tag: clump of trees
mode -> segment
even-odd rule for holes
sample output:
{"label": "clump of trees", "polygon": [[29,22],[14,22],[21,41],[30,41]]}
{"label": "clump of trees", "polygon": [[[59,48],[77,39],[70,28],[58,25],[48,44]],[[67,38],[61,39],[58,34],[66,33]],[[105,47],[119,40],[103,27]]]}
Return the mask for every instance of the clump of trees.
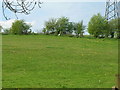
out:
{"label": "clump of trees", "polygon": [[[32,26],[24,22],[26,21],[23,20],[16,20],[16,21],[12,23],[12,27],[10,29],[10,33],[12,34],[19,35],[26,34],[24,35],[29,34],[31,33],[31,28],[30,30],[31,27]],[[7,29],[7,31],[8,31],[8,30]]]}
{"label": "clump of trees", "polygon": [[[83,35],[85,31],[84,31],[86,27],[87,26],[83,25],[83,21],[77,22],[78,23],[74,22],[70,22],[69,19],[70,18],[65,17],[61,17],[59,18],[52,18],[45,22],[44,28],[43,28],[42,32],[44,32],[44,34],[49,35],[50,35],[50,34],[59,36],[64,35],[71,36],[75,35],[77,37],[83,37]],[[112,38],[117,37],[115,38],[120,38],[120,18],[109,20],[111,21],[106,20],[105,17],[101,16],[101,15],[99,12],[97,15],[93,15],[88,24],[88,31],[90,35],[92,35],[97,38],[106,38],[110,37]],[[0,32],[2,29],[4,30],[4,34],[11,34],[20,35],[33,34],[35,33],[31,32],[31,29],[29,28],[33,27],[29,24],[25,23],[25,21],[23,20],[15,20],[17,21],[13,22],[11,28],[9,29],[3,29],[2,26],[0,26]]]}
{"label": "clump of trees", "polygon": [[3,28],[4,27],[0,26],[0,31],[3,29],[2,35],[3,34],[8,35],[9,34],[20,35],[24,35],[33,34],[33,32],[31,30],[32,25],[31,24],[27,24],[24,20],[16,20],[11,24],[13,25],[9,28]]}
{"label": "clump of trees", "polygon": [[61,17],[57,19],[55,18],[49,19],[49,20],[45,22],[45,26],[42,31],[45,33],[43,34],[52,34],[60,36],[63,35],[72,35],[73,31],[75,33],[77,37],[83,37],[84,29],[85,31],[85,26],[83,25],[83,21],[77,23],[73,22],[70,22],[68,18],[66,17]]}
{"label": "clump of trees", "polygon": [[101,38],[102,36],[102,38],[109,37],[113,38],[115,35],[116,32],[117,36],[115,37],[120,38],[120,30],[117,28],[119,27],[118,24],[118,19],[113,19],[109,21],[106,20],[105,17],[101,16],[101,15],[99,12],[98,14],[93,16],[89,22],[88,27],[88,32],[92,35],[97,38]]}

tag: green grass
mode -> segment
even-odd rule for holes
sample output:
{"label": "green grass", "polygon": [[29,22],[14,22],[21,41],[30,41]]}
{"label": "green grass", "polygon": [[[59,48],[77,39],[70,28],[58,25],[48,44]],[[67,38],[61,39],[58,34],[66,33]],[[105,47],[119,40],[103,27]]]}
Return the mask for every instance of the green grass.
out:
{"label": "green grass", "polygon": [[28,35],[24,36],[7,35],[3,35],[3,52],[3,88],[10,88],[8,87],[17,88],[110,88],[115,85],[115,74],[117,74],[118,68],[118,62],[117,64],[118,56],[118,43],[117,39],[99,39],[85,38],[63,37],[52,36],[42,35]]}

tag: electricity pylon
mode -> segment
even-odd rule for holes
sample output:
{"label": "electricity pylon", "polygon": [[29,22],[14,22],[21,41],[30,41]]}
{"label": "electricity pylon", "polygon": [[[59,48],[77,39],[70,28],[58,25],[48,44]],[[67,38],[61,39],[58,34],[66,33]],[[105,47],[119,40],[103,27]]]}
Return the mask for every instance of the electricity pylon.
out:
{"label": "electricity pylon", "polygon": [[112,19],[114,19],[120,17],[120,0],[119,2],[116,0],[107,0],[106,5],[106,9],[105,16],[108,21]]}

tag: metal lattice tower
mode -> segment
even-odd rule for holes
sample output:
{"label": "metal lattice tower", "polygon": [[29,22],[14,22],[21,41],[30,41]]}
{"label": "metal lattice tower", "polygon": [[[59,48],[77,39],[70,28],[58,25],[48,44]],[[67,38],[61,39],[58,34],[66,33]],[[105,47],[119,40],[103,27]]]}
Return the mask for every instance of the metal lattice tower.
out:
{"label": "metal lattice tower", "polygon": [[112,19],[114,19],[120,17],[120,2],[119,2],[116,0],[107,0],[106,5],[106,9],[105,16],[108,21]]}

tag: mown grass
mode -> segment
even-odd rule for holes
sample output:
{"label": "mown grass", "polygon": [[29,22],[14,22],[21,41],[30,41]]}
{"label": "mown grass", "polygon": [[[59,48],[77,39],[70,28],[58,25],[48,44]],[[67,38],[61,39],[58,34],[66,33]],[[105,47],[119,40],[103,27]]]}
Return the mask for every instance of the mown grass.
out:
{"label": "mown grass", "polygon": [[115,85],[115,74],[117,74],[118,68],[118,43],[117,39],[95,39],[85,38],[63,37],[52,36],[40,35],[17,36],[13,35],[3,35],[3,41],[2,46],[3,46],[2,50],[3,54],[3,88],[10,88],[8,87],[17,88],[110,88]]}

